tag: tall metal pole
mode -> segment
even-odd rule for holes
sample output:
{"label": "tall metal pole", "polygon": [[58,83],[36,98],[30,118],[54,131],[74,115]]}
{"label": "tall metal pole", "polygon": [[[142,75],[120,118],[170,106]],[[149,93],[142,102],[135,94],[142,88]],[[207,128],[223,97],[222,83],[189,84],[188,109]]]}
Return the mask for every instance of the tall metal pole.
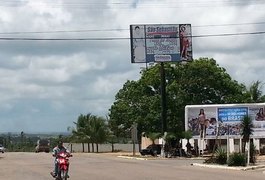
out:
{"label": "tall metal pole", "polygon": [[167,105],[166,98],[166,86],[165,73],[164,64],[165,63],[161,62],[161,66],[160,70],[161,76],[161,109],[162,107],[161,113],[162,129],[162,133],[163,135],[166,131],[167,133],[167,108],[166,103]]}
{"label": "tall metal pole", "polygon": [[230,150],[230,146],[229,142],[230,144],[229,139],[229,125],[227,125],[227,132],[228,130],[227,135],[227,164],[229,161],[229,157]]}
{"label": "tall metal pole", "polygon": [[166,86],[165,73],[164,64],[165,63],[161,62],[160,72],[161,76],[161,117],[162,133],[162,143],[161,156],[164,157],[165,157],[165,145],[166,141],[165,141],[167,129],[167,122],[166,120],[167,116],[166,97]]}

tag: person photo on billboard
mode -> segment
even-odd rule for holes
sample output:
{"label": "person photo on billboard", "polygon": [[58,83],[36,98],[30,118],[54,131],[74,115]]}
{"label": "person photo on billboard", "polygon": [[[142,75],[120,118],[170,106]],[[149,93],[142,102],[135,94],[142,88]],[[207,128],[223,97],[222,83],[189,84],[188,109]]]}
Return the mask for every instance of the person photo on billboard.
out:
{"label": "person photo on billboard", "polygon": [[146,62],[145,47],[145,42],[144,33],[143,29],[138,26],[136,26],[134,27],[133,42],[133,48],[134,62]]}
{"label": "person photo on billboard", "polygon": [[264,121],[265,120],[264,109],[262,108],[261,107],[256,115],[255,120],[258,121]]}
{"label": "person photo on billboard", "polygon": [[180,54],[181,60],[187,60],[189,59],[188,54],[188,50],[190,45],[190,41],[189,39],[186,25],[181,25],[180,28],[180,48],[181,56]]}
{"label": "person photo on billboard", "polygon": [[201,138],[205,138],[206,130],[206,128],[208,124],[209,120],[205,118],[207,117],[206,116],[204,112],[204,109],[200,109],[199,116],[198,114],[198,119],[200,126],[200,136]]}
{"label": "person photo on billboard", "polygon": [[207,128],[206,136],[207,135],[216,135],[217,125],[217,123],[216,118],[212,117],[213,118],[210,118]]}

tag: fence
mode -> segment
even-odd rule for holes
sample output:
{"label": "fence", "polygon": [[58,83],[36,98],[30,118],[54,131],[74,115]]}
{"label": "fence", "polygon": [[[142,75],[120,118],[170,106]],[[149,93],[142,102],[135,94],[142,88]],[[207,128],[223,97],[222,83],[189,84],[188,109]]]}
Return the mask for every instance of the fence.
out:
{"label": "fence", "polygon": [[[83,147],[82,143],[64,143],[64,146],[68,148],[71,152],[83,152]],[[114,151],[120,151],[129,152],[133,152],[133,144],[114,144]],[[110,144],[99,144],[98,147],[98,152],[112,152],[112,145]],[[84,152],[88,152],[88,144],[86,143],[84,143]],[[137,143],[135,146],[135,151],[138,152],[139,152],[139,146]],[[90,152],[92,152],[92,144],[89,144]],[[96,144],[94,144],[94,152],[96,152]]]}

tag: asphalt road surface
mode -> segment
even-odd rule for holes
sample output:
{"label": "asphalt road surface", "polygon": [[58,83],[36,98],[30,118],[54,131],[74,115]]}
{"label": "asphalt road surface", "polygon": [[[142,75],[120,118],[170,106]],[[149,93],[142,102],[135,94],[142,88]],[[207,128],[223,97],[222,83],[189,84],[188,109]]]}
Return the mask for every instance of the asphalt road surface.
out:
{"label": "asphalt road surface", "polygon": [[[72,158],[70,160],[70,179],[77,180],[154,180],[201,180],[205,179],[216,180],[261,180],[265,178],[264,170],[243,171],[233,170],[217,169],[201,167],[191,166],[191,163],[195,163],[202,162],[202,160],[166,159],[145,160],[129,159],[121,158],[116,155],[104,154],[95,154],[91,153],[87,154],[82,154],[74,153]],[[53,159],[50,153],[8,153],[0,154],[0,180],[15,180],[19,179],[28,180],[46,180],[53,179],[49,173],[53,168]]]}

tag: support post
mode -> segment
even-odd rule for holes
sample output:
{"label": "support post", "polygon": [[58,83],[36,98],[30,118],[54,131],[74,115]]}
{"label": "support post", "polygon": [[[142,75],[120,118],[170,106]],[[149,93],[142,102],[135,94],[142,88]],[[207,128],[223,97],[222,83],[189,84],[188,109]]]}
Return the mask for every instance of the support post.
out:
{"label": "support post", "polygon": [[161,112],[162,130],[163,140],[161,152],[161,156],[164,157],[165,155],[165,142],[166,144],[165,138],[167,130],[167,115],[166,98],[166,86],[165,73],[164,64],[162,61],[161,64],[160,70],[161,82]]}
{"label": "support post", "polygon": [[161,66],[160,70],[161,76],[161,107],[162,109],[161,113],[162,127],[162,134],[164,134],[167,130],[167,124],[166,120],[167,116],[166,97],[166,86],[165,73],[164,64],[165,63],[161,62]]}

